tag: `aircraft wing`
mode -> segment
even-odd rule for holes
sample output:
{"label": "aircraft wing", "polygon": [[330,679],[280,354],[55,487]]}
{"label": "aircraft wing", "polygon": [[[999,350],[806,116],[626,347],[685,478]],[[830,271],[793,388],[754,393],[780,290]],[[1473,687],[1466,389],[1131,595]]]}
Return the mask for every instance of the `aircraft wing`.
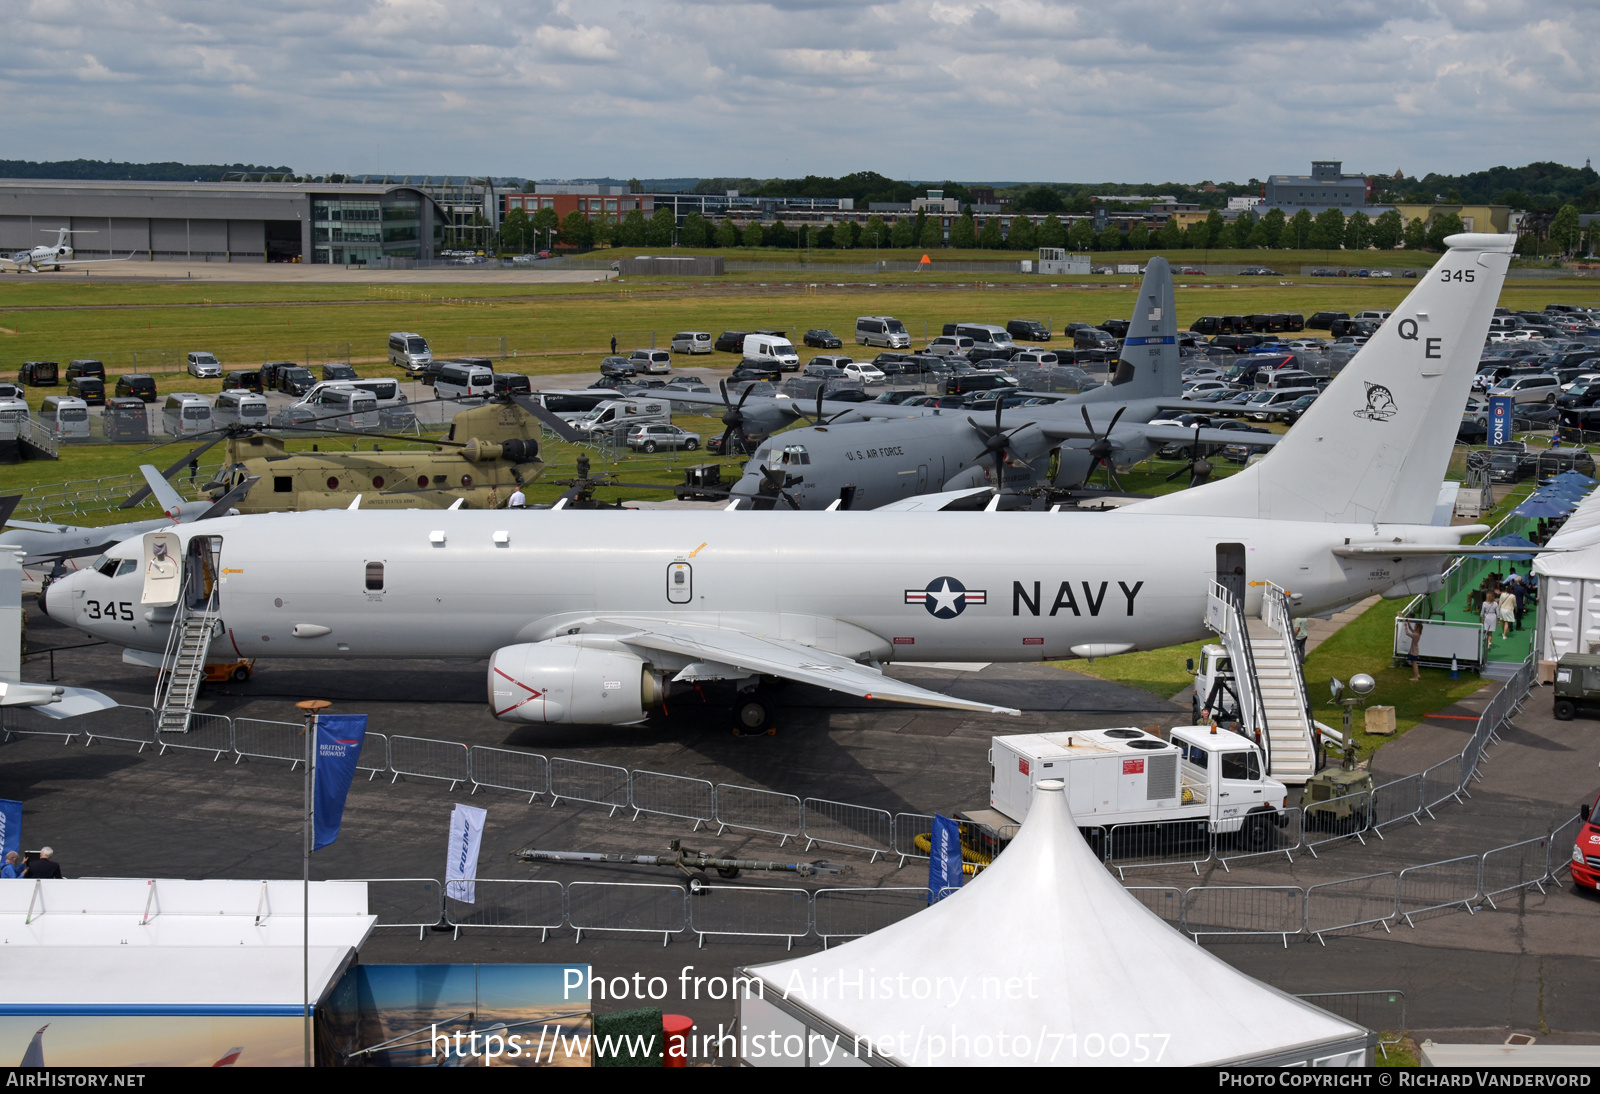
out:
{"label": "aircraft wing", "polygon": [[[716,666],[728,666],[746,673],[774,675],[855,696],[925,706],[985,713],[1019,715],[1019,710],[955,698],[885,676],[881,671],[858,663],[846,657],[797,643],[722,628],[665,621],[647,621],[643,627],[637,619],[614,619],[605,622],[632,629],[616,636],[619,641],[633,647],[676,654]],[[679,675],[682,679],[693,679],[693,664]],[[699,673],[702,679],[723,674]]]}
{"label": "aircraft wing", "polygon": [[[1197,433],[1193,427],[1131,423],[1125,426],[1119,426],[1112,438],[1124,437],[1135,430],[1148,441],[1160,444],[1175,443],[1198,443],[1210,445],[1247,444],[1254,446],[1271,446],[1283,438],[1284,434],[1254,433],[1238,430],[1225,430],[1202,427]],[[1099,427],[1099,431],[1092,431],[1083,425],[1068,421],[1056,422],[1038,423],[1039,430],[1052,440],[1080,439],[1089,440],[1098,439],[1105,426]]]}

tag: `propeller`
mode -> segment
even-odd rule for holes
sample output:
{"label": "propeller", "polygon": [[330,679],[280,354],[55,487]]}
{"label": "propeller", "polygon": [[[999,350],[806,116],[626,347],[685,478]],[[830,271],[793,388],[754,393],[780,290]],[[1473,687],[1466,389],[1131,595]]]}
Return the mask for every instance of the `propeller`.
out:
{"label": "propeller", "polygon": [[757,501],[757,508],[776,508],[779,500],[786,501],[791,509],[798,511],[801,507],[798,501],[784,488],[787,484],[787,471],[781,467],[761,467],[762,478],[758,486]]}
{"label": "propeller", "polygon": [[1190,447],[1188,463],[1167,476],[1164,481],[1170,481],[1185,473],[1189,473],[1191,477],[1189,486],[1192,487],[1206,483],[1213,471],[1213,466],[1201,452],[1199,436],[1203,423],[1197,422],[1195,426],[1195,438]]}
{"label": "propeller", "polygon": [[1107,472],[1108,482],[1119,490],[1123,489],[1117,478],[1111,458],[1116,447],[1110,440],[1110,436],[1120,418],[1127,408],[1125,405],[1117,410],[1103,435],[1097,435],[1086,407],[1080,404],[1080,410],[1087,429],[1095,438],[1088,450],[1093,462],[1088,473],[1092,475],[1095,466],[1103,464]]}
{"label": "propeller", "polygon": [[1003,492],[1003,479],[1004,467],[1008,459],[1013,463],[1031,469],[1030,465],[1012,452],[1014,436],[1035,423],[1028,422],[1013,428],[1008,432],[1003,429],[1002,417],[1004,406],[1004,396],[995,399],[995,423],[992,431],[979,424],[971,417],[967,418],[968,422],[979,435],[984,437],[984,450],[977,455],[976,460],[993,457],[995,468],[995,489],[997,494]]}
{"label": "propeller", "polygon": [[737,434],[743,447],[748,450],[750,446],[750,437],[744,412],[744,406],[754,388],[754,384],[747,384],[736,405],[731,402],[728,395],[727,380],[723,379],[720,383],[720,390],[725,405],[727,409],[722,417],[725,429],[721,439],[720,446],[723,455],[728,455],[730,451],[728,445],[730,437]]}

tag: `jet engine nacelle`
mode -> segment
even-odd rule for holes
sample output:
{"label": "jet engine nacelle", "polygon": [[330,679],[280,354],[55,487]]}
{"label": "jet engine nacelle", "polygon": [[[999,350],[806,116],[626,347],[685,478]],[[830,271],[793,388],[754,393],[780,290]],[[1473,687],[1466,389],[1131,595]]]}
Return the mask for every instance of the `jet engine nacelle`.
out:
{"label": "jet engine nacelle", "polygon": [[642,659],[627,652],[554,642],[535,642],[503,647],[491,656],[488,674],[488,699],[495,717],[504,720],[551,724],[626,724],[642,721],[648,709],[659,704],[662,696],[657,677]]}

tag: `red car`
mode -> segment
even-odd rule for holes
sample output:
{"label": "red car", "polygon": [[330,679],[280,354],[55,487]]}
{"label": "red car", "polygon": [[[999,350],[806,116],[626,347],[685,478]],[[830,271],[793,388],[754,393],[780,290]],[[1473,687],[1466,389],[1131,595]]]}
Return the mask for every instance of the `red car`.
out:
{"label": "red car", "polygon": [[1600,797],[1595,802],[1581,807],[1581,816],[1586,822],[1576,835],[1571,855],[1570,873],[1574,883],[1593,889],[1600,890],[1600,819],[1595,815],[1600,809]]}

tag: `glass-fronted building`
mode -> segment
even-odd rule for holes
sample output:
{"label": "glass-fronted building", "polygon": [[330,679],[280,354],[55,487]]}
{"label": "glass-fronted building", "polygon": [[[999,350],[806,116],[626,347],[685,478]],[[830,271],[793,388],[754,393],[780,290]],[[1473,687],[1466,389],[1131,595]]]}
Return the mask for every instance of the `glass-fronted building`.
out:
{"label": "glass-fronted building", "polygon": [[312,194],[312,263],[360,266],[381,258],[430,258],[443,235],[446,217],[436,215],[433,201],[418,191],[403,187],[373,196]]}

